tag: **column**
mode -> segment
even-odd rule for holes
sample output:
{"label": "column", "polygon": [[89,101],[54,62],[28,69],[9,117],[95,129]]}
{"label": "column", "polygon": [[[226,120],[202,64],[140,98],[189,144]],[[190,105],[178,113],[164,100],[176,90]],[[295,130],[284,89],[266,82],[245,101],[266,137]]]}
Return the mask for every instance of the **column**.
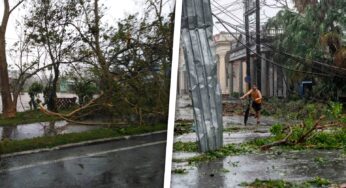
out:
{"label": "column", "polygon": [[267,63],[265,59],[266,59],[266,55],[263,53],[262,52],[262,57],[264,57],[264,59],[262,59],[261,64],[261,91],[263,96],[267,96]]}
{"label": "column", "polygon": [[243,93],[243,63],[244,62],[240,61],[239,68],[239,92],[240,94]]}
{"label": "column", "polygon": [[273,65],[272,64],[268,65],[269,70],[268,73],[269,71],[268,80],[269,88],[268,86],[269,91],[269,95],[268,96],[272,97],[273,95],[274,90],[273,87],[274,80],[273,71]]}
{"label": "column", "polygon": [[229,81],[229,95],[231,96],[233,92],[233,64],[231,61],[228,65],[228,69],[229,79],[228,77]]}
{"label": "column", "polygon": [[219,56],[219,80],[221,88],[222,94],[225,94],[227,89],[226,84],[226,68],[225,59],[226,53],[220,53]]}
{"label": "column", "polygon": [[274,80],[274,88],[273,86],[274,92],[274,96],[278,96],[278,83],[277,85],[278,81],[278,74],[277,76],[278,72],[277,73],[278,69],[277,68],[274,64],[273,66]]}
{"label": "column", "polygon": [[251,85],[254,83],[256,83],[255,67],[254,60],[253,62],[253,57],[250,57],[250,71]]}

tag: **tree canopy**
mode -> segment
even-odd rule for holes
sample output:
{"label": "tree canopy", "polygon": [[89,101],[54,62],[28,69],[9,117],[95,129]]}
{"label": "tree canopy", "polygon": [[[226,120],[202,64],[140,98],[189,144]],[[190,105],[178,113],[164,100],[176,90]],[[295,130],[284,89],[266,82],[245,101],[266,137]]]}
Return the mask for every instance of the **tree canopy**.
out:
{"label": "tree canopy", "polygon": [[346,78],[346,42],[345,38],[346,24],[346,2],[341,0],[330,1],[326,0],[314,1],[294,1],[297,8],[298,12],[287,9],[279,11],[277,15],[268,21],[267,28],[281,30],[282,32],[276,39],[274,43],[275,48],[293,56],[287,56],[280,54],[275,54],[274,57],[276,61],[298,70],[302,70],[321,74],[304,74],[299,72],[289,71],[287,73],[290,79],[290,85],[292,86],[302,79],[312,79],[317,83],[322,82],[316,85],[316,92],[321,94],[331,92],[330,95],[324,95],[330,97],[336,95],[335,91],[345,91],[345,86],[343,83]]}

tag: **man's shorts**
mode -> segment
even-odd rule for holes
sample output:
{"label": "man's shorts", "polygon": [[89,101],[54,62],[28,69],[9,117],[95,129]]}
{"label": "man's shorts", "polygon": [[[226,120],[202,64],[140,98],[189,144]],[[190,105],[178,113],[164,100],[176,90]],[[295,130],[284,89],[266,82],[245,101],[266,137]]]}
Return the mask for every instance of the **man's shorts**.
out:
{"label": "man's shorts", "polygon": [[254,100],[252,103],[252,107],[256,112],[261,110],[261,104],[260,103],[256,103]]}

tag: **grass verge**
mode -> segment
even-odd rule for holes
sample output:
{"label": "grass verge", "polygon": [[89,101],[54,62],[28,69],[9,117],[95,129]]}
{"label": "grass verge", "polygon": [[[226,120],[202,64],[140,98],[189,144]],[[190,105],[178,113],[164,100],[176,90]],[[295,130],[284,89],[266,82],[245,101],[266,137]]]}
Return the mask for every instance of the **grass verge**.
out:
{"label": "grass verge", "polygon": [[61,145],[72,143],[76,143],[84,141],[99,139],[106,138],[118,137],[128,135],[133,135],[145,133],[158,131],[167,129],[167,125],[161,125],[147,126],[136,126],[125,128],[118,129],[114,128],[102,128],[80,133],[74,133],[59,135],[51,137],[46,136],[44,137],[38,137],[30,139],[18,140],[9,141],[11,140],[5,140],[0,142],[0,154],[5,154],[23,151],[44,148],[51,148],[56,146]]}

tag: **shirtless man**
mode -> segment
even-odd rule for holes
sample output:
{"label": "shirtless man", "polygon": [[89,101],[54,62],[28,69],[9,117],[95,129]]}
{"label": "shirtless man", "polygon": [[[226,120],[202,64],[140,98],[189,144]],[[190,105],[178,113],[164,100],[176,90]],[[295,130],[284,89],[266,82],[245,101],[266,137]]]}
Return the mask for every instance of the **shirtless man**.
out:
{"label": "shirtless man", "polygon": [[250,95],[251,95],[252,101],[252,108],[255,110],[256,114],[257,124],[258,126],[260,122],[259,117],[260,119],[260,114],[262,99],[262,95],[260,91],[258,89],[256,84],[253,84],[251,89],[245,94],[239,99],[243,99]]}

